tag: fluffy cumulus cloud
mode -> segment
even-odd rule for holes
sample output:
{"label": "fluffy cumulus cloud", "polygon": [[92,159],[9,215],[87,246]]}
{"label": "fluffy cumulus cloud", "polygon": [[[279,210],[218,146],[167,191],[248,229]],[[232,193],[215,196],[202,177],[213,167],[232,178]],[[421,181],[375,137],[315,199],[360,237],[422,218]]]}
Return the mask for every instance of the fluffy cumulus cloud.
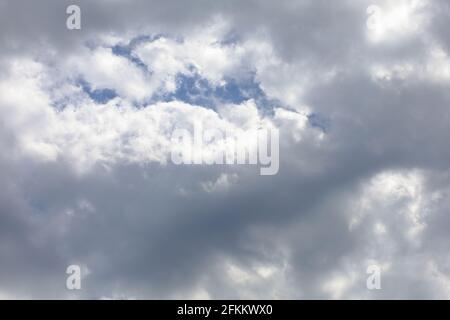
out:
{"label": "fluffy cumulus cloud", "polygon": [[[224,298],[303,299],[450,298],[450,212],[450,152],[447,144],[450,131],[450,5],[445,0],[359,1],[139,1],[75,1],[81,7],[82,30],[66,29],[66,8],[72,1],[0,1],[0,180],[0,298]],[[279,169],[276,175],[263,176],[256,165],[176,165],[170,160],[171,150],[181,142],[172,138],[175,130],[190,130],[198,126],[233,133],[241,141],[249,141],[252,128],[279,130]],[[73,264],[81,266],[82,290],[66,290],[66,267]],[[367,267],[375,265],[381,269],[381,290],[367,290]],[[202,151],[208,156],[225,147],[221,140],[206,142]]]}

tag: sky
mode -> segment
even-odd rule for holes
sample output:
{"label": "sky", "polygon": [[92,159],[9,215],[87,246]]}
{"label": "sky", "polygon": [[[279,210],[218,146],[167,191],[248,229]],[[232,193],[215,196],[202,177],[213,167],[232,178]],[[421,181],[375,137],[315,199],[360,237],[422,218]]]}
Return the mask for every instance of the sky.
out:
{"label": "sky", "polygon": [[[71,1],[61,0],[0,0],[0,299],[450,299],[450,147],[450,3],[445,0],[340,0],[246,1],[228,0],[122,0]],[[209,128],[232,132],[245,142],[250,127],[279,131],[279,169],[273,175],[262,175],[257,165],[176,165],[169,160],[174,129],[192,128],[198,122]],[[66,8],[74,3],[81,9],[81,30],[68,30]],[[66,269],[71,265],[81,266],[81,290],[68,290]],[[381,287],[370,291],[367,284],[369,266],[380,268]],[[205,148],[210,151],[217,147],[209,143]]]}

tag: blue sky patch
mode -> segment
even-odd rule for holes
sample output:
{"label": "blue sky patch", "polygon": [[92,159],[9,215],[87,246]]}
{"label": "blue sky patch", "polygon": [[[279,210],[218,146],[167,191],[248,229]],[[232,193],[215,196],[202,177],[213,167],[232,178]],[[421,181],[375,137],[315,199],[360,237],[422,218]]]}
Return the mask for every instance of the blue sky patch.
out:
{"label": "blue sky patch", "polygon": [[98,103],[103,104],[104,104],[118,96],[116,92],[112,89],[105,88],[103,89],[92,89],[91,85],[86,81],[82,79],[77,82],[80,84],[84,92],[86,92],[92,100]]}

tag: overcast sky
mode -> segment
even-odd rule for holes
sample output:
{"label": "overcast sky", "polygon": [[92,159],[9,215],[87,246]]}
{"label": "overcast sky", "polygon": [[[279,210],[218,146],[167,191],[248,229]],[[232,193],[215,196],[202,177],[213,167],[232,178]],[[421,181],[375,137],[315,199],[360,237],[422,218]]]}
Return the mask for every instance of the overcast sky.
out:
{"label": "overcast sky", "polygon": [[[0,298],[188,298],[335,299],[450,298],[450,3],[446,0],[399,0],[195,1],[122,1],[0,0]],[[263,177],[256,166],[222,165],[178,166],[166,160],[174,128],[188,128],[197,120],[208,126],[239,132],[253,125],[280,130],[279,174]],[[66,290],[66,267],[74,264],[82,267],[82,290]],[[76,3],[81,9],[81,30],[68,30],[66,7]],[[367,290],[367,267],[373,265],[381,267],[381,290]]]}

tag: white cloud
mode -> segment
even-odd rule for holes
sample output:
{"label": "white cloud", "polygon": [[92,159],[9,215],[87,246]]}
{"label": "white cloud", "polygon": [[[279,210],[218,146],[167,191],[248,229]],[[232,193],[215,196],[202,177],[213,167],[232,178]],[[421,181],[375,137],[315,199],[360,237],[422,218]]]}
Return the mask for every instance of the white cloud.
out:
{"label": "white cloud", "polygon": [[70,57],[67,62],[67,73],[73,76],[79,74],[93,86],[92,90],[101,89],[113,89],[120,95],[130,101],[141,101],[150,98],[158,87],[159,83],[154,81],[140,69],[125,58],[113,54],[111,48],[100,48],[102,47],[91,50],[87,49],[80,55]]}

